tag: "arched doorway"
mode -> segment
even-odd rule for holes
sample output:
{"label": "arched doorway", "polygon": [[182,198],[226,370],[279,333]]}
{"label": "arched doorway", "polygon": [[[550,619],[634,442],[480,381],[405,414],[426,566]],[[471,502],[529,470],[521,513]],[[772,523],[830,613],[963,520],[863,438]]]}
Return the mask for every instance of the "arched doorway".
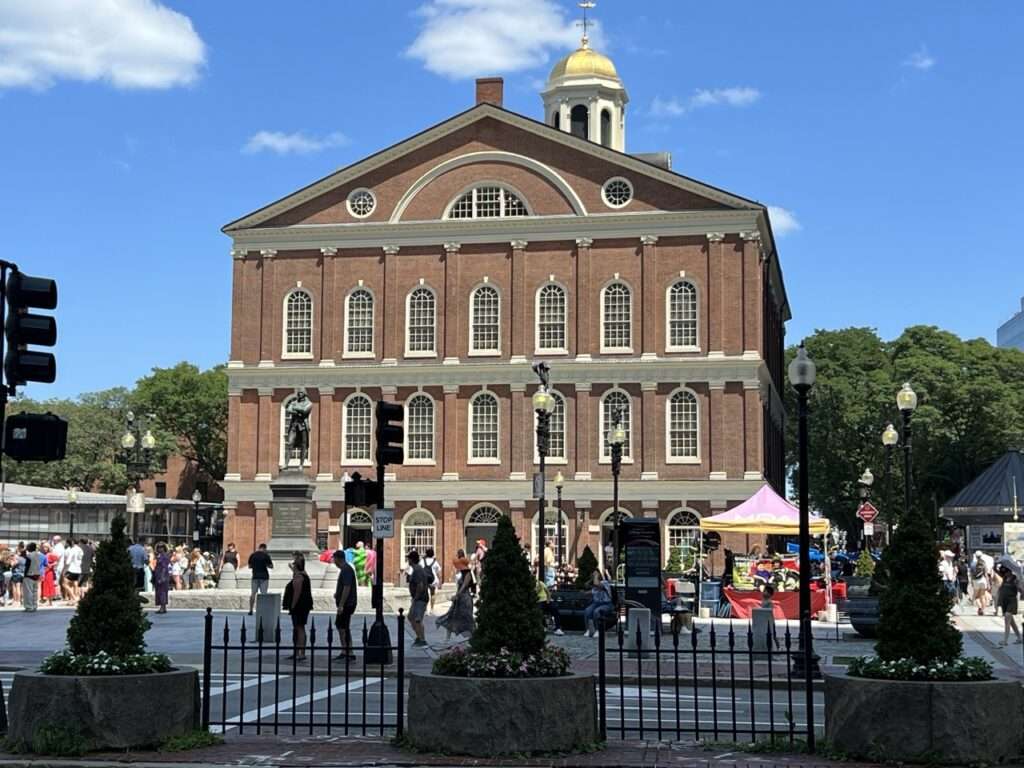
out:
{"label": "arched doorway", "polygon": [[357,542],[362,541],[366,547],[373,547],[372,524],[372,516],[367,512],[360,509],[348,510],[348,517],[344,545],[346,549],[355,547]]}
{"label": "arched doorway", "polygon": [[494,506],[485,504],[478,506],[470,511],[465,520],[465,549],[467,557],[471,555],[475,548],[477,540],[483,539],[488,548],[492,545],[498,522],[502,516],[502,512]]}
{"label": "arched doorway", "polygon": [[420,508],[412,510],[406,514],[402,521],[402,551],[403,561],[410,551],[416,550],[422,558],[428,548],[434,549],[436,530],[434,517],[428,510]]}
{"label": "arched doorway", "polygon": [[[611,567],[611,557],[605,558],[614,550],[614,540],[615,520],[617,516],[621,525],[622,520],[634,517],[631,512],[620,507],[616,514],[610,506],[602,515],[600,519],[601,542],[600,547],[600,552],[596,553],[602,570],[608,572]],[[621,542],[621,531],[620,533],[620,544]]]}

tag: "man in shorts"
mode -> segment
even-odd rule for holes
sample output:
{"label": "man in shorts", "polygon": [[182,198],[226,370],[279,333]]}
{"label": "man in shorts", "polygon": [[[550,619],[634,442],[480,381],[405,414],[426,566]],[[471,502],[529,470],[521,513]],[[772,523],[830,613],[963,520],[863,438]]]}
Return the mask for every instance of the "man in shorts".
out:
{"label": "man in shorts", "polygon": [[72,605],[76,604],[81,597],[79,584],[82,576],[82,565],[84,554],[83,550],[76,541],[69,540],[65,553],[65,571],[68,589],[68,597]]}
{"label": "man in shorts", "polygon": [[333,554],[332,559],[339,572],[336,588],[334,596],[336,605],[335,625],[338,631],[342,650],[335,660],[344,661],[350,661],[356,658],[352,651],[352,638],[350,628],[351,617],[355,613],[357,606],[357,580],[354,568],[347,560],[343,550],[336,550]]}
{"label": "man in shorts", "polygon": [[273,568],[273,564],[265,543],[261,543],[256,551],[249,555],[247,566],[251,569],[251,590],[248,614],[252,617],[257,593],[267,594],[270,578],[269,569]]}
{"label": "man in shorts", "polygon": [[410,570],[408,577],[408,584],[412,602],[408,617],[416,638],[412,645],[416,647],[426,647],[427,643],[424,636],[424,626],[423,621],[429,602],[429,588],[430,578],[426,570],[420,564],[420,557],[417,551],[411,550],[408,555]]}

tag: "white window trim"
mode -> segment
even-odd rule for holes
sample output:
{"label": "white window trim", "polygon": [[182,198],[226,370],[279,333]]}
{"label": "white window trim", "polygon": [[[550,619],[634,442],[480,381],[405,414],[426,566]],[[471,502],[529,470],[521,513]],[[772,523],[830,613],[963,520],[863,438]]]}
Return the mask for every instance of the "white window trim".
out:
{"label": "white window trim", "polygon": [[[374,292],[368,287],[364,285],[356,285],[346,295],[344,303],[343,350],[342,359],[373,359],[376,355],[376,340],[377,298]],[[371,350],[367,352],[352,352],[348,350],[349,333],[349,320],[350,300],[353,294],[361,290],[365,291],[371,296]]]}
{"label": "white window trim", "polygon": [[[412,515],[422,512],[427,514],[432,519],[431,528],[433,532],[434,544],[432,545],[436,552],[438,546],[437,542],[438,536],[438,530],[437,517],[430,510],[423,507],[417,506],[407,511],[401,518],[401,534],[400,539],[402,550],[401,555],[403,564],[405,561],[405,555],[407,551],[406,532],[407,521]],[[417,526],[412,529],[425,529],[426,526]]]}
{"label": "white window trim", "polygon": [[[404,326],[405,348],[404,357],[409,358],[436,358],[438,354],[438,324],[437,320],[438,312],[438,306],[437,291],[427,284],[413,286],[406,294],[405,305],[405,322]],[[433,350],[420,350],[414,351],[410,350],[410,304],[412,293],[420,289],[426,289],[433,295],[434,301],[433,324]]]}
{"label": "white window trim", "polygon": [[437,466],[437,402],[430,394],[419,389],[408,396],[404,403],[404,412],[408,417],[409,405],[413,399],[419,396],[424,396],[430,400],[432,407],[431,453],[433,458],[429,459],[415,459],[409,458],[408,445],[409,431],[407,418],[405,424],[403,443],[404,466]]}
{"label": "white window trim", "polygon": [[[665,352],[701,352],[700,342],[700,323],[701,293],[696,282],[688,278],[677,278],[666,286],[664,311],[665,321]],[[671,292],[674,286],[681,282],[689,283],[693,288],[695,293],[696,312],[697,316],[696,323],[696,337],[699,344],[693,345],[674,345],[670,344],[671,335],[670,331],[671,325]]]}
{"label": "white window trim", "polygon": [[[295,398],[294,394],[287,396],[281,403],[280,410],[279,453],[279,467],[283,467],[287,465],[287,459],[285,446],[286,430],[286,420],[285,411],[290,402]],[[303,467],[311,467],[311,450],[307,452],[307,457],[303,462]],[[310,450],[312,447],[312,439],[310,442]]]}
{"label": "white window trim", "polygon": [[[561,399],[566,416],[563,426],[563,444],[568,454],[568,407],[566,397],[559,391],[551,388],[550,393]],[[533,415],[533,463],[539,466],[539,454],[537,450],[536,430],[537,426],[537,413],[531,409]],[[561,457],[555,457],[549,456],[545,457],[545,465],[558,465],[563,466],[568,464],[568,455]]]}
{"label": "white window trim", "polygon": [[[569,325],[569,291],[560,281],[548,280],[541,284],[535,292],[534,319],[535,355],[542,356],[568,355]],[[540,301],[541,293],[548,285],[554,285],[561,289],[565,300],[563,320],[563,335],[566,343],[566,347],[556,348],[540,348]]]}
{"label": "white window trim", "polygon": [[467,511],[462,524],[463,530],[469,526],[490,526],[497,527],[498,523],[479,523],[469,522],[474,513],[483,508],[492,508],[499,512],[499,515],[504,516],[509,513],[503,511],[497,503],[489,502],[480,502],[475,504]]}
{"label": "white window trim", "polygon": [[[348,395],[342,403],[341,446],[341,466],[373,466],[373,459],[374,447],[373,443],[374,431],[374,412],[373,401],[364,393],[359,390]],[[370,459],[350,459],[347,455],[347,410],[349,402],[356,397],[362,398],[369,401],[370,411]]]}
{"label": "white window trim", "polygon": [[[374,193],[370,188],[360,187],[350,191],[346,198],[346,208],[348,212],[353,218],[360,219],[365,219],[372,215],[377,209],[377,199]],[[373,201],[370,212],[363,214],[359,214],[353,211],[351,204],[353,198],[358,194],[363,193],[368,193]]]}
{"label": "white window trim", "polygon": [[[600,354],[628,354],[633,353],[634,324],[635,319],[633,298],[635,294],[631,285],[626,281],[620,278],[614,278],[606,282],[599,293],[599,303],[600,321],[599,325],[600,343]],[[610,286],[620,284],[629,291],[630,329],[630,345],[626,347],[605,347],[605,293]]]}
{"label": "white window trim", "polygon": [[[467,445],[467,465],[501,465],[501,400],[496,393],[488,389],[484,388],[475,393],[470,399],[468,404]],[[472,455],[473,447],[472,441],[473,437],[473,413],[475,401],[485,394],[492,396],[495,400],[497,405],[496,413],[497,449],[497,457],[474,458]]]}
{"label": "white window trim", "polygon": [[474,191],[473,204],[473,217],[452,220],[459,221],[483,221],[527,218],[522,216],[476,217],[476,199],[475,190],[480,187],[498,187],[517,196],[527,211],[527,217],[536,215],[526,196],[517,188],[504,181],[490,180],[478,180],[472,182],[461,189],[450,201],[446,206],[442,219],[447,220],[451,219],[451,211],[455,204],[468,192]]}
{"label": "white window trim", "polygon": [[[702,413],[700,396],[691,388],[683,386],[675,389],[667,396],[664,402],[664,424],[665,464],[683,464],[698,465],[702,463],[701,452],[701,446],[702,432],[701,427]],[[696,457],[671,457],[671,437],[670,433],[671,421],[671,400],[678,392],[686,392],[692,395],[695,399],[697,411],[697,433],[696,437],[697,453]]]}
{"label": "white window trim", "polygon": [[[469,295],[468,315],[469,319],[468,350],[468,356],[475,357],[498,357],[502,355],[503,317],[503,299],[501,289],[495,284],[489,281],[479,283],[472,288]],[[490,288],[496,292],[498,304],[498,326],[497,331],[498,349],[475,349],[473,336],[474,326],[474,302],[477,292],[484,287]]]}
{"label": "white window trim", "polygon": [[634,419],[634,404],[632,395],[627,391],[618,387],[613,387],[603,392],[598,402],[598,463],[611,465],[610,451],[608,456],[603,456],[604,438],[604,404],[607,397],[611,394],[617,392],[621,393],[627,397],[629,404],[630,425],[628,446],[629,456],[624,455],[621,460],[621,464],[633,464],[633,438],[636,427]]}
{"label": "white window trim", "polygon": [[[633,202],[635,195],[635,190],[633,185],[629,179],[621,176],[615,176],[608,179],[602,184],[601,191],[601,199],[605,206],[614,210],[621,210],[627,207]],[[617,205],[610,203],[606,196],[606,189],[608,185],[616,181],[624,182],[629,187],[630,193],[630,197],[625,203]]]}
{"label": "white window trim", "polygon": [[[662,557],[662,566],[666,566],[671,556],[671,551],[669,533],[669,529],[674,526],[669,525],[671,521],[677,513],[684,512],[693,515],[699,522],[702,518],[701,514],[695,509],[685,506],[681,506],[671,510],[665,518],[662,527],[662,534],[664,543]],[[698,535],[702,535],[698,526]]]}
{"label": "white window trim", "polygon": [[[282,347],[281,360],[310,360],[314,358],[313,350],[315,346],[314,332],[315,328],[315,303],[312,293],[306,289],[299,286],[290,290],[285,294],[282,304]],[[287,352],[288,304],[289,299],[296,293],[303,293],[310,299],[310,345],[311,351],[307,353]]]}

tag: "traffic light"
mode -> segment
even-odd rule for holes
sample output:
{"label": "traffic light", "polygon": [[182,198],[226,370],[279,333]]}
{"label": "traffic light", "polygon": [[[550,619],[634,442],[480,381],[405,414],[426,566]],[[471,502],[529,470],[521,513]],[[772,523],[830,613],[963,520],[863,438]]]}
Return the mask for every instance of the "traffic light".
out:
{"label": "traffic light", "polygon": [[68,422],[52,413],[40,414],[21,413],[7,417],[4,425],[5,435],[4,453],[19,461],[53,461],[65,459]]}
{"label": "traffic light", "polygon": [[56,320],[51,316],[29,313],[29,309],[54,310],[57,305],[57,285],[53,279],[27,276],[16,269],[12,269],[7,280],[5,293],[8,310],[5,322],[5,332],[8,348],[4,363],[4,369],[8,386],[12,388],[30,382],[53,383],[56,377],[56,363],[53,353],[34,351],[26,348],[30,345],[49,347],[55,345],[57,338]]}
{"label": "traffic light", "polygon": [[404,408],[401,404],[379,401],[376,405],[376,429],[377,465],[404,464],[404,430],[402,424],[404,417]]}
{"label": "traffic light", "polygon": [[359,472],[355,472],[349,481],[343,484],[345,505],[358,507],[375,506],[380,506],[377,481],[366,478],[362,478]]}

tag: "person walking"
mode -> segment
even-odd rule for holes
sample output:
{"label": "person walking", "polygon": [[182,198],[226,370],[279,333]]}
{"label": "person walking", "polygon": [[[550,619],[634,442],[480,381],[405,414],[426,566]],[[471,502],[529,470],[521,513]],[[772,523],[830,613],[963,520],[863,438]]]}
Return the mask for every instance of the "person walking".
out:
{"label": "person walking", "polygon": [[979,552],[975,552],[970,569],[970,579],[972,595],[972,600],[976,609],[977,615],[982,616],[987,608],[990,585],[986,565]]}
{"label": "person walking", "polygon": [[162,542],[157,544],[155,565],[153,571],[153,581],[155,597],[155,603],[158,607],[158,613],[162,614],[167,613],[167,607],[169,600],[169,593],[171,582],[171,563],[166,544]]}
{"label": "person walking", "polygon": [[30,542],[26,547],[24,558],[25,562],[25,570],[23,586],[23,607],[26,612],[34,612],[38,610],[39,585],[41,574],[42,561],[35,542]]}
{"label": "person walking", "polygon": [[79,597],[83,596],[89,585],[95,553],[95,547],[93,543],[87,539],[83,539],[81,544],[82,552],[82,568],[78,591]]}
{"label": "person walking", "polygon": [[599,571],[594,571],[591,578],[591,602],[584,608],[585,633],[587,637],[598,637],[597,623],[614,612],[614,608],[610,586],[602,577]]}
{"label": "person walking", "polygon": [[425,638],[423,621],[429,601],[429,577],[427,571],[421,566],[419,553],[415,550],[411,550],[406,558],[411,569],[408,578],[408,585],[412,601],[408,617],[416,638],[412,644],[415,648],[428,646]]}
{"label": "person walking", "polygon": [[425,554],[423,562],[423,567],[428,570],[432,577],[429,587],[429,609],[432,614],[434,611],[436,594],[441,585],[441,579],[442,569],[435,556],[434,549],[428,546],[425,550]]}
{"label": "person walking", "polygon": [[145,549],[140,542],[134,541],[129,545],[128,550],[135,578],[135,587],[137,591],[143,592],[145,583],[145,570],[147,562],[147,554]]}
{"label": "person walking", "polygon": [[335,566],[339,569],[339,573],[334,596],[336,605],[335,625],[338,631],[342,649],[336,659],[340,661],[350,661],[356,658],[352,651],[353,644],[350,625],[352,616],[357,608],[357,582],[355,570],[347,560],[344,550],[336,550],[333,554],[332,559]]}
{"label": "person walking", "polygon": [[313,601],[310,580],[305,571],[305,557],[300,553],[296,553],[290,567],[292,571],[292,578],[286,586],[283,597],[283,603],[290,615],[293,627],[293,654],[286,658],[301,662],[305,661],[306,631],[306,624],[313,607]]}
{"label": "person walking", "polygon": [[447,633],[446,640],[450,642],[452,635],[471,635],[475,628],[474,609],[473,602],[475,587],[475,580],[472,572],[468,567],[468,562],[462,552],[461,559],[465,560],[466,568],[460,572],[460,577],[457,581],[457,588],[447,612],[435,620],[436,625],[445,629]]}
{"label": "person walking", "polygon": [[265,543],[261,543],[256,551],[250,554],[247,564],[251,572],[251,584],[248,615],[252,616],[257,593],[266,594],[268,590],[270,577],[269,570],[273,568],[273,562]]}
{"label": "person walking", "polygon": [[996,566],[996,571],[1001,580],[996,597],[996,608],[1003,610],[1004,628],[1003,640],[998,644],[1002,647],[1007,646],[1011,629],[1016,637],[1015,644],[1022,644],[1021,632],[1017,625],[1015,617],[1018,609],[1018,576],[1009,568],[1001,563]]}
{"label": "person walking", "polygon": [[69,539],[65,553],[65,579],[67,583],[68,600],[72,605],[77,604],[81,597],[81,589],[80,584],[82,577],[82,565],[84,557],[84,552],[78,541]]}
{"label": "person walking", "polygon": [[[552,617],[554,628],[554,634],[558,636],[565,635],[561,628],[560,613],[557,607],[551,599],[549,589],[549,585],[545,582],[535,578],[535,584],[537,599],[543,614]],[[535,563],[534,567],[535,573],[538,563]]]}

